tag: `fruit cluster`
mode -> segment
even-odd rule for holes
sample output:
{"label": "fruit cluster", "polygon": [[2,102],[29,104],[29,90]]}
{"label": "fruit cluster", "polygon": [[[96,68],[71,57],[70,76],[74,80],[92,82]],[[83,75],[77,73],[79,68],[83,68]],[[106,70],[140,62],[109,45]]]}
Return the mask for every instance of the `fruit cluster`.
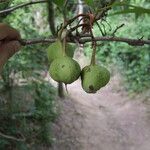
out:
{"label": "fruit cluster", "polygon": [[86,66],[81,70],[80,66],[77,61],[76,61],[72,58],[74,53],[74,51],[72,45],[67,43],[65,46],[65,51],[60,40],[57,40],[57,41],[50,45],[47,50],[48,58],[48,59],[50,63],[49,73],[52,78],[53,79],[58,82],[62,82],[67,85],[72,83],[80,77],[81,75],[82,87],[86,93],[96,93],[96,91],[103,87],[109,82],[110,78],[110,74],[108,70],[104,67],[95,64],[91,64],[87,66]]}

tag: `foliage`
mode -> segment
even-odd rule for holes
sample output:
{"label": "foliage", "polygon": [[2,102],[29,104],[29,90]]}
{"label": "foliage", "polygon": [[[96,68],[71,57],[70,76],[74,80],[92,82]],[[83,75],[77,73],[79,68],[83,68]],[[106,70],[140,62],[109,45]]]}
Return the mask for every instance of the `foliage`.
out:
{"label": "foliage", "polygon": [[[0,80],[0,102],[6,101],[0,106],[0,122],[3,122],[0,127],[0,131],[5,134],[20,138],[24,136],[26,140],[25,142],[19,142],[0,137],[0,150],[9,149],[22,149],[20,150],[34,149],[36,144],[51,144],[52,141],[51,126],[57,116],[55,103],[55,99],[56,92],[50,84],[43,80],[47,70],[48,66],[48,61],[46,55],[46,50],[48,45],[44,44],[34,45],[30,46],[22,47],[22,50],[9,60],[5,66],[3,70],[2,76],[2,80]],[[47,13],[46,6],[44,3],[41,8],[40,4],[38,5],[32,6],[17,10],[11,14],[3,17],[3,22],[7,22],[15,28],[19,30],[23,39],[36,38],[51,35],[47,22]],[[12,6],[25,1],[21,0],[13,0],[11,4]],[[37,13],[40,12],[40,15]]]}
{"label": "foliage", "polygon": [[[123,75],[127,78],[125,78],[127,84],[126,85],[127,89],[129,89],[132,91],[142,92],[144,90],[150,88],[150,83],[149,85],[150,78],[149,74],[150,58],[150,50],[149,52],[150,47],[149,46],[139,47],[132,47],[128,45],[120,43],[120,44],[113,43],[111,52],[113,57],[117,59],[113,61],[122,69],[122,71]],[[143,20],[143,18],[139,18],[136,23],[132,24],[129,24],[127,29],[121,30],[123,31],[117,34],[119,35],[130,36],[139,38],[144,36],[144,38],[149,38],[150,36],[149,32],[148,31],[149,17],[145,17]],[[142,25],[141,23],[142,21]]]}
{"label": "foliage", "polygon": [[[34,148],[36,144],[51,144],[52,140],[52,136],[50,130],[51,124],[55,119],[57,115],[56,111],[54,89],[51,85],[46,82],[42,81],[42,83],[38,82],[34,82],[33,84],[21,86],[22,87],[18,86],[15,87],[10,91],[1,92],[0,96],[6,100],[7,96],[11,93],[12,95],[11,99],[8,97],[11,101],[11,105],[8,110],[7,104],[3,104],[3,107],[0,108],[1,118],[0,116],[0,121],[4,123],[0,127],[2,133],[16,137],[21,138],[23,137],[27,140],[24,142],[18,142],[14,140],[11,140],[0,137],[0,149],[9,149],[7,148],[14,149],[30,149]],[[22,145],[22,148],[19,146]],[[11,110],[10,112],[10,108],[11,106]]]}

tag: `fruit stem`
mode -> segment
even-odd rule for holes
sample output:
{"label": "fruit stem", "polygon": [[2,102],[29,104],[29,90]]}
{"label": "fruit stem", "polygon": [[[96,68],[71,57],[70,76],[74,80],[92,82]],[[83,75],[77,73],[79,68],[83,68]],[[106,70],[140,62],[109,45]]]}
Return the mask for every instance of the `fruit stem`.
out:
{"label": "fruit stem", "polygon": [[63,35],[64,28],[62,27],[58,33],[58,39],[61,41],[62,45],[63,56],[67,55],[66,54],[66,34],[64,38],[62,38],[62,33]]}
{"label": "fruit stem", "polygon": [[62,27],[58,33],[58,38],[61,42],[61,37],[63,32],[63,28]]}
{"label": "fruit stem", "polygon": [[91,59],[91,63],[89,64],[94,65],[95,65],[96,61],[96,43],[97,42],[93,41],[92,46],[93,49]]}
{"label": "fruit stem", "polygon": [[67,84],[65,84],[65,88],[68,95],[69,94],[67,86]]}
{"label": "fruit stem", "polygon": [[63,56],[67,55],[66,54],[66,36],[63,40],[62,45]]}

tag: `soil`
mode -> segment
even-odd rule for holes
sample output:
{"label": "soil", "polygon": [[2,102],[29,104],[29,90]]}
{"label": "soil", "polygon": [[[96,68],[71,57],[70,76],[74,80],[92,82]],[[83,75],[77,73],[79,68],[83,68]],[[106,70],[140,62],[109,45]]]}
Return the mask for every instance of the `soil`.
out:
{"label": "soil", "polygon": [[55,137],[54,139],[53,150],[150,150],[150,103],[143,103],[143,99],[131,98],[130,99],[126,92],[123,92],[122,85],[118,82],[119,80],[118,75],[115,75],[107,86],[99,91],[95,94],[88,94],[83,91],[79,80],[68,86],[69,94],[65,100],[59,100],[59,104],[61,107],[60,112],[60,116],[56,122],[53,129]]}

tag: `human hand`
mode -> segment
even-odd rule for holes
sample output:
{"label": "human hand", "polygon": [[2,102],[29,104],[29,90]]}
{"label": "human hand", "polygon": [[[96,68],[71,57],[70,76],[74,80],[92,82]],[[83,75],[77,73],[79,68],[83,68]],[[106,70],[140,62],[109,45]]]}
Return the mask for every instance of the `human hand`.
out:
{"label": "human hand", "polygon": [[21,44],[19,43],[20,37],[21,39],[19,32],[15,29],[4,23],[0,23],[0,72],[1,72],[4,65],[10,57],[14,55],[21,47]]}

